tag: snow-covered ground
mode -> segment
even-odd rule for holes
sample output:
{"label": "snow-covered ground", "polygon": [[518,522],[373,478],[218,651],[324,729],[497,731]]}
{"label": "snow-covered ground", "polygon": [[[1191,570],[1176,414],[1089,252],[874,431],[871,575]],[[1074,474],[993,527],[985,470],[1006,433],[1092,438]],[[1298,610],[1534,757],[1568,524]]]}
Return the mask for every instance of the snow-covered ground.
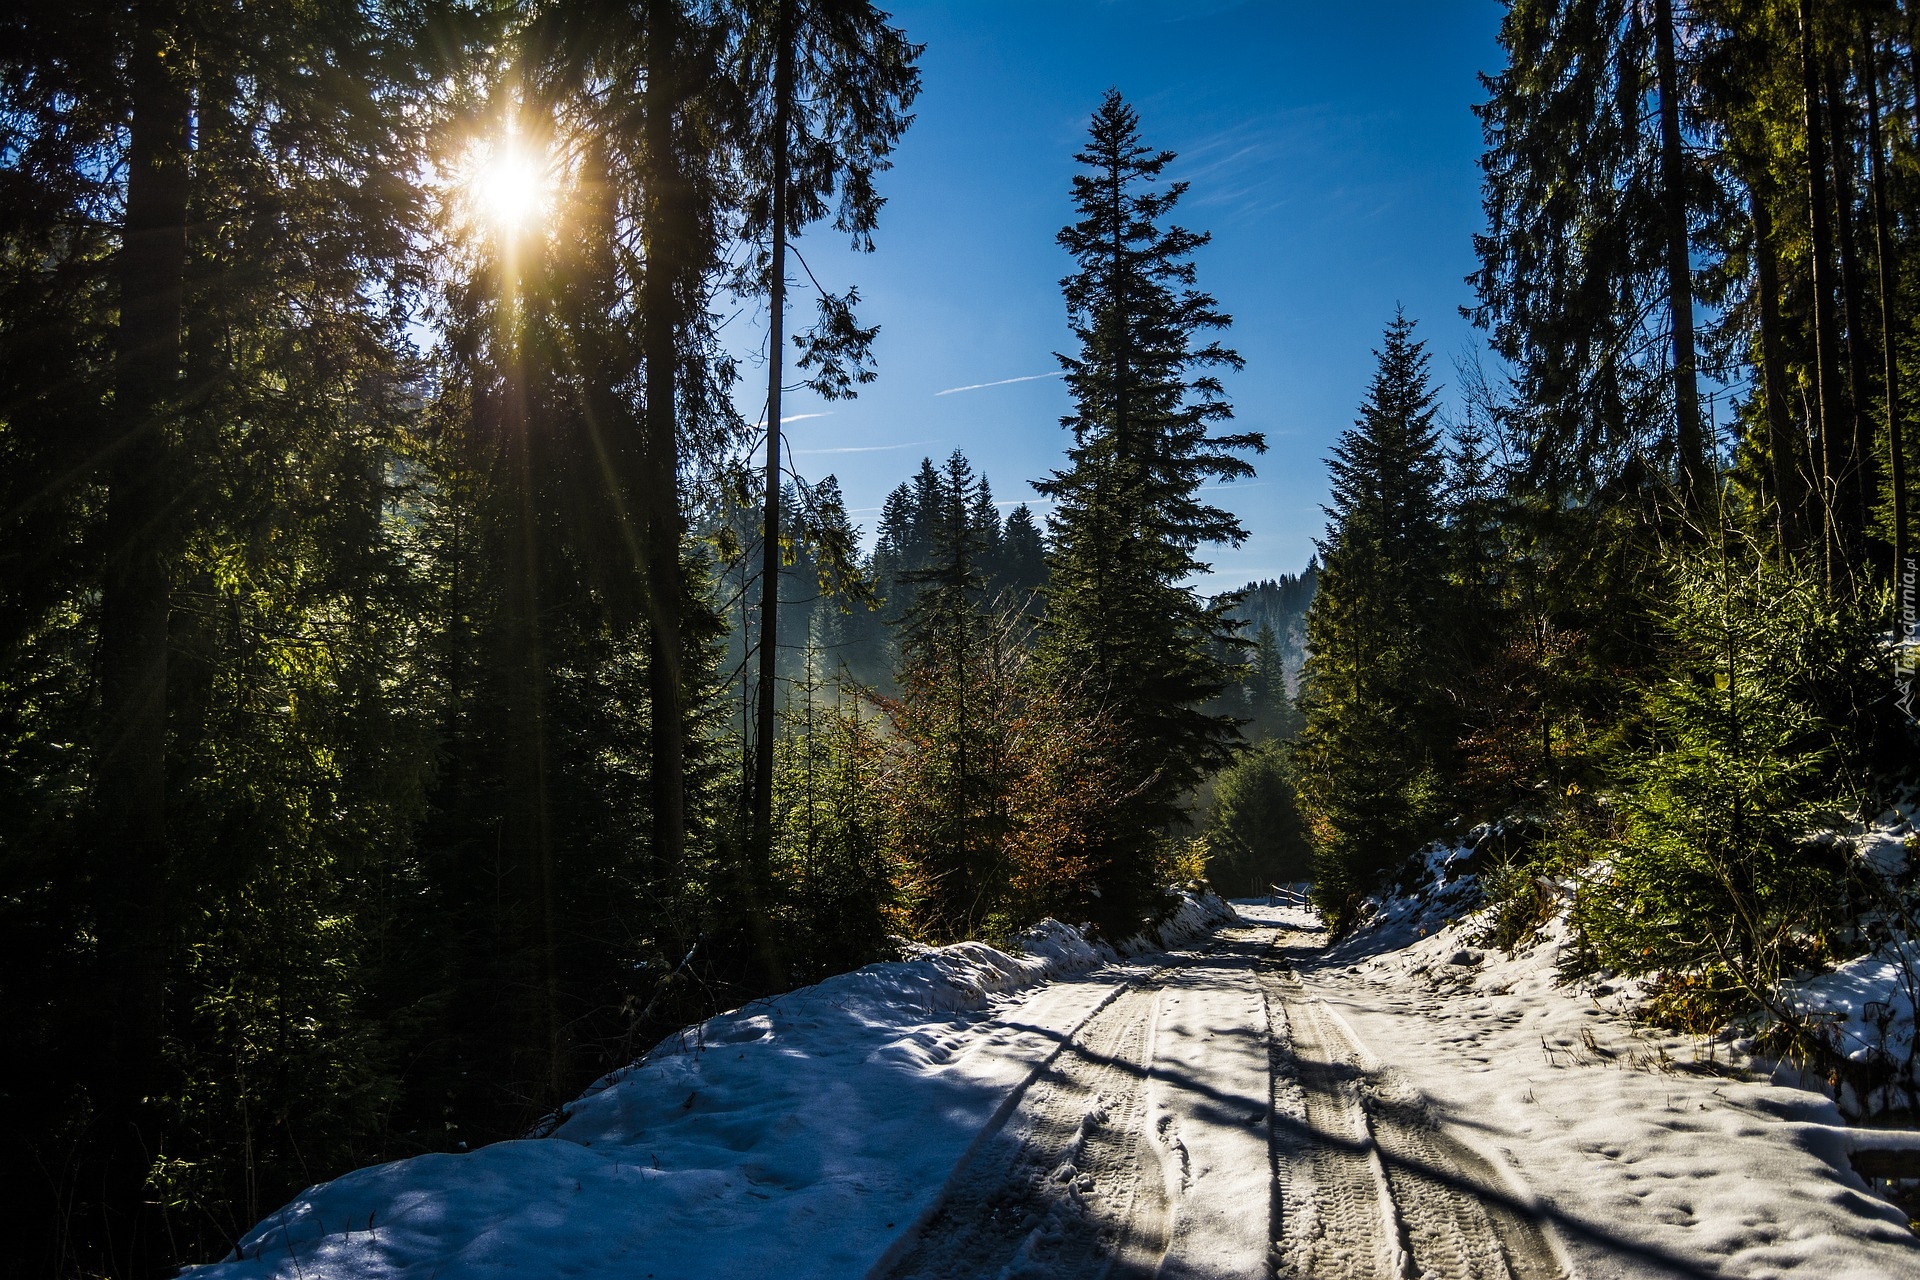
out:
{"label": "snow-covered ground", "polygon": [[252,1230],[236,1257],[195,1277],[719,1277],[1096,1276],[1088,1250],[1126,1259],[1132,1274],[1208,1277],[1335,1274],[1920,1277],[1920,1242],[1848,1165],[1856,1135],[1822,1093],[1726,1072],[1724,1053],[1638,1027],[1617,994],[1556,984],[1561,926],[1513,957],[1476,947],[1469,892],[1437,854],[1438,889],[1386,907],[1374,928],[1327,952],[1305,910],[1190,899],[1157,948],[1119,957],[1052,923],[1029,937],[1018,958],[973,943],[869,968],[710,1020],[588,1091],[550,1137],[365,1169],[310,1190]]}
{"label": "snow-covered ground", "polygon": [[1878,899],[1861,919],[1873,948],[1822,973],[1792,984],[1787,994],[1799,1014],[1818,1027],[1833,1049],[1854,1064],[1854,1078],[1840,1082],[1836,1097],[1846,1114],[1855,1119],[1911,1108],[1915,1092],[1920,1090],[1920,1055],[1916,1055],[1916,1005],[1920,1003],[1920,941],[1915,940],[1912,852],[1914,808],[1904,802],[1886,811],[1875,821],[1837,835],[1848,842],[1867,882],[1879,884]]}
{"label": "snow-covered ground", "polygon": [[[455,1280],[556,1275],[643,1277],[841,1277],[862,1275],[936,1199],[946,1179],[1023,1083],[1099,1010],[1167,959],[1154,947],[1124,957],[1050,921],[1024,938],[1017,957],[977,943],[945,947],[906,961],[875,965],[708,1020],[589,1089],[550,1137],[494,1144],[469,1153],[429,1155],[361,1170],[309,1189],[246,1234],[233,1258],[193,1272],[195,1279],[385,1277]],[[1166,947],[1192,947],[1232,913],[1219,898],[1188,898],[1157,940]]]}
{"label": "snow-covered ground", "polygon": [[[1457,874],[1461,851],[1435,850],[1425,893],[1384,902],[1374,925],[1325,953],[1303,974],[1307,984],[1369,1054],[1418,1084],[1437,1121],[1512,1168],[1529,1187],[1579,1275],[1920,1276],[1920,1245],[1897,1208],[1870,1192],[1848,1161],[1852,1149],[1915,1145],[1914,1136],[1850,1129],[1832,1100],[1791,1069],[1745,1058],[1737,1044],[1665,1034],[1633,1019],[1639,984],[1607,982],[1561,985],[1557,968],[1569,935],[1562,919],[1513,956],[1475,944],[1482,927],[1471,882]],[[1854,1029],[1869,998],[1885,1001],[1899,984],[1886,960],[1867,957],[1804,985],[1800,997],[1808,1009],[1833,1012],[1840,1029]],[[1856,835],[1864,856],[1888,857],[1900,814]],[[1894,998],[1895,1034],[1912,1035],[1911,1006]]]}

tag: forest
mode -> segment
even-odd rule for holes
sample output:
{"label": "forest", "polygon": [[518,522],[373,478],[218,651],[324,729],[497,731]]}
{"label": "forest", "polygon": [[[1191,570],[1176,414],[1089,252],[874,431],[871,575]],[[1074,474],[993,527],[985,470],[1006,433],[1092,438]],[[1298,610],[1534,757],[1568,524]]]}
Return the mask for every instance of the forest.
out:
{"label": "forest", "polygon": [[1879,899],[1834,832],[1912,785],[1914,557],[1910,530],[1915,276],[1916,48],[1912,7],[1867,3],[1511,3],[1502,22],[1506,66],[1483,77],[1483,210],[1471,319],[1486,332],[1488,358],[1460,362],[1464,411],[1442,424],[1430,358],[1404,315],[1387,326],[1362,411],[1331,457],[1333,503],[1308,627],[1299,734],[1291,758],[1325,911],[1348,923],[1412,847],[1478,825],[1483,878],[1515,937],[1548,915],[1558,885],[1577,884],[1575,915],[1592,968],[1662,975],[1668,1017],[1704,1029],[1756,1004],[1773,1009],[1781,980],[1897,923],[1906,908]]}
{"label": "forest", "polygon": [[[1505,941],[1540,926],[1569,891],[1586,968],[1658,976],[1660,1017],[1694,1030],[1769,1008],[1809,1055],[1820,1047],[1777,1001],[1781,982],[1912,923],[1831,834],[1913,784],[1917,568],[1910,513],[1920,341],[1920,10],[1906,0],[1509,0],[1480,104],[1484,217],[1467,309],[1486,346],[1440,378],[1411,316],[1386,317],[1374,374],[1332,456],[1326,532],[1305,572],[1209,597],[1194,585],[1247,530],[1208,494],[1252,472],[1266,439],[1233,423],[1231,318],[1200,280],[1178,161],[1118,90],[1101,100],[1061,174],[1065,388],[1059,462],[1008,515],[965,453],[927,460],[889,496],[869,540],[831,477],[802,476],[782,442],[782,395],[851,398],[880,374],[858,292],[821,289],[792,244],[805,230],[873,251],[891,158],[912,125],[922,47],[871,0],[64,0],[29,0],[0,15],[0,1026],[0,1211],[20,1274],[147,1276],[214,1257],[300,1187],[373,1162],[544,1132],[579,1089],[690,1021],[927,944],[1007,937],[1048,915],[1121,939],[1159,918],[1169,886],[1206,877],[1235,895],[1302,880],[1337,933],[1435,840],[1468,844]],[[722,318],[743,307],[764,327],[748,360]]]}

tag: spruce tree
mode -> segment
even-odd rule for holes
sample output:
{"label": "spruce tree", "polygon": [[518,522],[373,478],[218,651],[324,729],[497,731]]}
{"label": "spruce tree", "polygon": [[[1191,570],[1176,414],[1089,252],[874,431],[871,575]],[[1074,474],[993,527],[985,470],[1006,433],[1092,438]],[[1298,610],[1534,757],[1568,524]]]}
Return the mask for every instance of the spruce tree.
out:
{"label": "spruce tree", "polygon": [[915,844],[928,852],[920,858],[929,873],[924,912],[946,936],[971,936],[980,926],[1001,892],[1006,780],[999,768],[1007,732],[1003,680],[1007,655],[999,650],[1004,641],[985,609],[983,558],[988,546],[976,519],[984,485],[960,450],[953,451],[936,480],[930,506],[919,513],[926,557],[921,567],[901,573],[896,582],[912,594],[901,619],[901,708],[920,734],[920,765],[939,786],[917,810]]}
{"label": "spruce tree", "polygon": [[1232,637],[1226,602],[1204,603],[1189,584],[1210,567],[1198,555],[1206,545],[1237,544],[1245,533],[1235,515],[1201,500],[1202,484],[1252,474],[1243,453],[1265,447],[1258,433],[1212,434],[1233,415],[1216,371],[1241,367],[1238,355],[1208,336],[1231,324],[1212,296],[1195,288],[1194,254],[1209,237],[1167,222],[1188,184],[1157,185],[1175,155],[1143,144],[1137,113],[1111,89],[1094,115],[1071,188],[1078,217],[1057,237],[1077,266],[1061,283],[1078,349],[1059,358],[1076,408],[1061,421],[1074,435],[1067,466],[1036,486],[1054,501],[1045,645],[1048,661],[1083,678],[1086,695],[1110,707],[1123,730],[1129,811],[1116,827],[1135,848],[1116,852],[1104,892],[1111,923],[1131,923],[1151,891],[1150,841],[1182,818],[1181,801],[1197,781],[1225,760],[1236,735],[1231,718],[1199,709],[1226,686],[1230,672],[1214,646]]}
{"label": "spruce tree", "polygon": [[1476,108],[1485,134],[1483,201],[1489,226],[1474,238],[1482,267],[1471,277],[1480,299],[1472,315],[1515,369],[1530,408],[1532,481],[1560,494],[1586,494],[1655,457],[1666,460],[1669,483],[1696,495],[1707,464],[1698,414],[1687,245],[1698,196],[1682,150],[1684,113],[1668,4],[1662,0],[1651,15],[1639,0],[1513,0],[1501,27],[1508,65],[1483,81],[1490,99]]}
{"label": "spruce tree", "polygon": [[117,257],[121,305],[115,346],[113,424],[108,438],[105,537],[110,549],[100,587],[101,722],[94,763],[94,818],[102,864],[99,933],[104,972],[119,994],[104,1027],[108,1037],[99,1060],[114,1065],[95,1084],[107,1136],[107,1199],[128,1253],[115,1262],[139,1269],[155,1251],[158,1225],[144,1211],[142,1146],[153,1146],[159,1126],[148,1099],[159,1092],[166,978],[173,965],[165,922],[173,895],[167,868],[169,617],[181,528],[171,497],[176,477],[173,444],[183,370],[189,208],[193,193],[189,154],[193,90],[188,69],[167,55],[192,41],[184,14],[158,4],[136,6],[127,56],[131,86],[127,128],[125,214]]}
{"label": "spruce tree", "polygon": [[1846,844],[1813,835],[1841,824],[1840,814],[1859,802],[1849,783],[1866,773],[1860,748],[1873,739],[1872,721],[1886,716],[1887,672],[1866,610],[1827,601],[1813,573],[1781,570],[1749,546],[1731,541],[1709,552],[1677,554],[1671,563],[1669,662],[1644,690],[1646,725],[1655,749],[1623,758],[1616,844],[1582,900],[1577,921],[1597,960],[1627,973],[1665,972],[1664,1015],[1707,1024],[1754,1004],[1793,1020],[1795,1012],[1777,1000],[1780,982],[1831,951],[1846,915]]}
{"label": "spruce tree", "polygon": [[968,507],[968,524],[980,547],[979,556],[983,574],[991,578],[1002,555],[1003,528],[987,477],[983,473]]}
{"label": "spruce tree", "polygon": [[1287,686],[1284,652],[1278,635],[1269,622],[1261,620],[1249,653],[1248,673],[1245,685],[1248,736],[1255,741],[1264,739],[1283,740],[1291,737],[1298,729],[1297,716]]}
{"label": "spruce tree", "polygon": [[1021,503],[1010,512],[1003,527],[999,560],[995,567],[993,581],[994,591],[1009,593],[1024,602],[1045,584],[1047,573],[1043,535],[1027,504]]}
{"label": "spruce tree", "polygon": [[987,491],[984,478],[976,477],[964,453],[955,449],[936,479],[929,509],[922,509],[920,520],[924,541],[924,559],[918,567],[900,572],[894,581],[911,594],[902,614],[903,656],[908,666],[967,668],[977,633],[976,616],[987,588],[983,562],[991,548],[977,519],[980,496]]}
{"label": "spruce tree", "polygon": [[1447,633],[1446,644],[1462,669],[1484,655],[1501,631],[1495,615],[1500,603],[1504,555],[1501,543],[1500,493],[1487,447],[1486,431],[1470,412],[1466,418],[1454,424],[1445,458],[1444,504],[1446,577],[1451,589],[1448,616],[1441,621]]}
{"label": "spruce tree", "polygon": [[1271,885],[1311,879],[1313,861],[1290,772],[1287,747],[1271,739],[1252,746],[1218,774],[1206,830],[1207,874],[1210,881],[1227,894],[1263,895]]}
{"label": "spruce tree", "polygon": [[875,575],[893,608],[890,618],[897,621],[907,601],[891,589],[903,575],[925,568],[932,554],[934,522],[940,518],[944,500],[941,474],[930,458],[923,458],[914,478],[895,487],[885,499],[879,523],[873,564]]}
{"label": "spruce tree", "polygon": [[1375,374],[1355,425],[1343,433],[1330,460],[1332,499],[1327,537],[1321,544],[1318,590],[1308,615],[1302,703],[1307,720],[1294,758],[1316,852],[1317,892],[1336,927],[1349,921],[1354,904],[1398,860],[1436,833],[1441,766],[1449,744],[1449,722],[1431,664],[1447,566],[1443,505],[1444,462],[1424,344],[1413,338],[1414,322],[1399,314],[1386,330]]}

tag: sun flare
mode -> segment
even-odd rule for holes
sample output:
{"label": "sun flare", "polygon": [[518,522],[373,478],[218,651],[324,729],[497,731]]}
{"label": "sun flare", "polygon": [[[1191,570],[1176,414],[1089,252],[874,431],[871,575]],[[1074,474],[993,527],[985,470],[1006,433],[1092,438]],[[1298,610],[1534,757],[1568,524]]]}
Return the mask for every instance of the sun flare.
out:
{"label": "sun flare", "polygon": [[536,221],[542,211],[546,196],[547,176],[544,162],[513,139],[498,142],[480,161],[469,184],[476,211],[503,232],[513,233],[523,230]]}

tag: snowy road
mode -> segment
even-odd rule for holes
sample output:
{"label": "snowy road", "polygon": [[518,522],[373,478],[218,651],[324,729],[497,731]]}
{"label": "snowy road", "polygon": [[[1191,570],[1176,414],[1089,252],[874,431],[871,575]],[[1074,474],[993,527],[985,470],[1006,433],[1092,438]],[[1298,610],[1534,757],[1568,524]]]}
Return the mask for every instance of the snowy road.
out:
{"label": "snowy road", "polygon": [[1274,1048],[1275,1260],[1281,1275],[1336,1278],[1411,1275],[1443,1280],[1472,1277],[1544,1280],[1567,1272],[1537,1215],[1531,1196],[1515,1179],[1435,1122],[1423,1096],[1371,1056],[1339,1017],[1309,994],[1285,963],[1319,942],[1318,934],[1291,932],[1276,943],[1278,954],[1266,967]]}
{"label": "snowy road", "polygon": [[1133,982],[1062,1043],[956,1169],[930,1213],[868,1274],[893,1278],[1258,1276],[1273,1262],[1282,1275],[1333,1279],[1394,1276],[1543,1278],[1564,1274],[1554,1249],[1507,1178],[1433,1123],[1419,1095],[1380,1066],[1297,980],[1290,963],[1320,937],[1266,920],[1223,930],[1213,948],[1183,957]]}

